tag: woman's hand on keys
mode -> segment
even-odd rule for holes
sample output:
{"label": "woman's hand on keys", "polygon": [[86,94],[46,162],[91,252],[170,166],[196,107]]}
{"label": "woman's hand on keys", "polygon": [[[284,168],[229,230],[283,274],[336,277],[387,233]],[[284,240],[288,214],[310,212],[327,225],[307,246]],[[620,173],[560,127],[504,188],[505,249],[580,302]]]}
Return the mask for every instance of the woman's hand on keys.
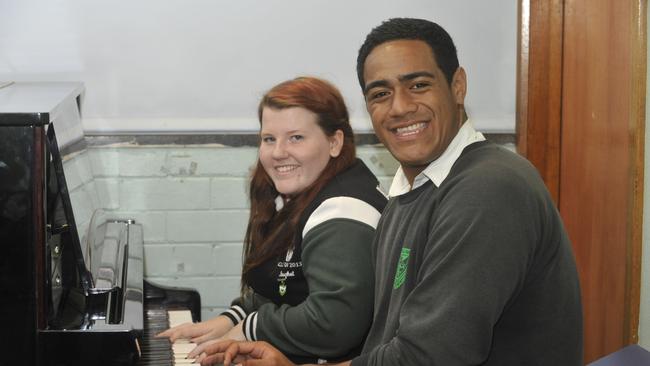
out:
{"label": "woman's hand on keys", "polygon": [[200,323],[185,323],[171,328],[156,335],[156,337],[168,337],[172,343],[180,339],[188,339],[195,343],[199,344],[212,339],[216,339],[222,336],[232,329],[234,326],[232,322],[228,317],[221,315]]}

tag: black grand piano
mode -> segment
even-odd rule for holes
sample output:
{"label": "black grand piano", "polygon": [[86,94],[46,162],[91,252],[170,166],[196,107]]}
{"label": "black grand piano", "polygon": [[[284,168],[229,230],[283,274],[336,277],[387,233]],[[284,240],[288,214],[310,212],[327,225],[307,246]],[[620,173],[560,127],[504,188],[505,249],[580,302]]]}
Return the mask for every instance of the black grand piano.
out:
{"label": "black grand piano", "polygon": [[[156,286],[143,281],[143,242],[142,227],[131,220],[112,217],[99,209],[92,217],[86,240],[80,240],[66,181],[62,157],[84,150],[85,142],[80,117],[84,89],[81,83],[0,83],[0,228],[0,328],[2,333],[0,365],[173,365],[169,341],[151,338],[152,334],[166,327],[165,314],[168,309],[189,308],[193,321],[200,321],[200,299],[197,291]],[[153,324],[152,316],[162,317],[162,324]]]}

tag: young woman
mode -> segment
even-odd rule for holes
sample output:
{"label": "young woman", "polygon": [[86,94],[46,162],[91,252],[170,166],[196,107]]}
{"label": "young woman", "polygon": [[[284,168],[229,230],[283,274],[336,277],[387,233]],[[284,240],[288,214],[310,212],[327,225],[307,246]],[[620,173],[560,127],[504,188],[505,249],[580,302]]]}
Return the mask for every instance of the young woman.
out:
{"label": "young woman", "polygon": [[220,340],[264,340],[274,345],[296,362],[318,362],[348,359],[358,353],[371,323],[373,310],[373,275],[371,249],[375,228],[386,199],[378,188],[378,181],[363,163],[355,157],[354,137],[342,96],[334,86],[320,79],[303,77],[284,82],[274,87],[262,98],[257,112],[261,125],[259,155],[250,186],[251,211],[245,239],[241,297],[235,300],[229,310],[214,318],[197,324],[185,324],[160,333],[172,339],[190,338],[199,345],[188,356],[199,356],[207,345]]}

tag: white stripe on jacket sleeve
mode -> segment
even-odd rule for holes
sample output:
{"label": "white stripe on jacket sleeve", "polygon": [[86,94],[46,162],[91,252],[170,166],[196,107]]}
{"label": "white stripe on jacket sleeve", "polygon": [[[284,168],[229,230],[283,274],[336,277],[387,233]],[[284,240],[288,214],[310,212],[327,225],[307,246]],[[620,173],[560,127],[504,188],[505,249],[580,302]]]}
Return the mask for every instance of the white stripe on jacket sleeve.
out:
{"label": "white stripe on jacket sleeve", "polygon": [[302,233],[303,239],[309,231],[316,226],[328,220],[340,218],[350,219],[364,223],[374,228],[377,226],[381,213],[368,203],[359,199],[350,197],[341,196],[327,199],[321,203],[311,215],[306,223]]}

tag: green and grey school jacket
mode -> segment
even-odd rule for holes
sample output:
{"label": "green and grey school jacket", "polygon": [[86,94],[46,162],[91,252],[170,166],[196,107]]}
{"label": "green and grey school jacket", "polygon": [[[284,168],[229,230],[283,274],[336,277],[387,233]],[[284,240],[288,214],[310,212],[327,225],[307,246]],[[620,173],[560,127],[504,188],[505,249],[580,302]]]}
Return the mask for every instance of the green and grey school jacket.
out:
{"label": "green and grey school jacket", "polygon": [[333,178],[307,207],[301,216],[293,246],[287,253],[267,262],[251,271],[248,285],[254,293],[234,301],[232,307],[224,313],[236,324],[243,321],[244,334],[248,340],[264,340],[274,345],[295,362],[320,362],[350,358],[358,354],[370,326],[373,310],[374,284],[371,248],[377,223],[387,199],[378,187],[378,181],[361,160],[357,160],[352,167]]}

